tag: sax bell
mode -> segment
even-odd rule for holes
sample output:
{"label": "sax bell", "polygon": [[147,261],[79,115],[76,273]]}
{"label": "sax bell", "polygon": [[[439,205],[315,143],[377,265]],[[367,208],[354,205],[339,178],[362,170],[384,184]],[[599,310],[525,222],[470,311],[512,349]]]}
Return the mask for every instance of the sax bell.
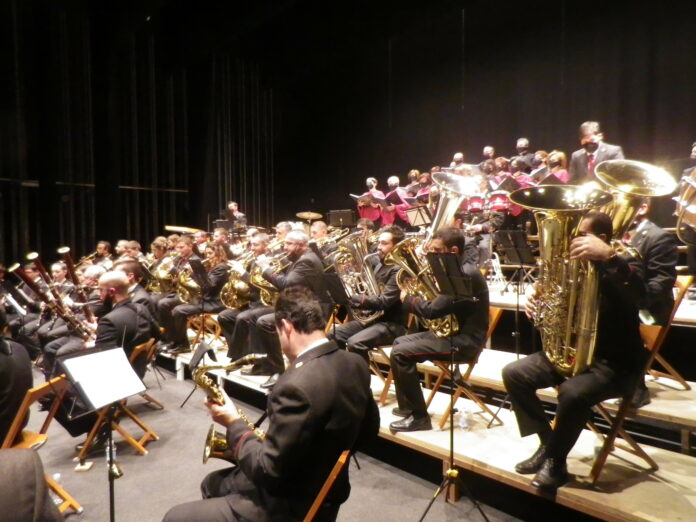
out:
{"label": "sax bell", "polygon": [[229,461],[231,461],[231,453],[225,436],[215,430],[215,425],[211,423],[205,442],[202,462],[206,464],[209,458],[217,458]]}

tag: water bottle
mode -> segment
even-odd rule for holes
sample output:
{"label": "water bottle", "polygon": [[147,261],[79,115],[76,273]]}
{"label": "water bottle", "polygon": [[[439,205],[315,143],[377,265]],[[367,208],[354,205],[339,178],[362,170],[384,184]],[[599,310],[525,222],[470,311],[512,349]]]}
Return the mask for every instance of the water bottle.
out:
{"label": "water bottle", "polygon": [[[49,494],[53,502],[56,506],[60,506],[63,502],[63,499],[55,492],[49,488]],[[52,476],[53,481],[60,486],[61,473],[54,473]]]}
{"label": "water bottle", "polygon": [[116,445],[111,440],[111,444],[107,443],[105,446],[105,459],[107,466],[109,465],[110,461],[110,447],[111,449],[112,459],[115,463],[117,459],[117,454]]}
{"label": "water bottle", "polygon": [[459,413],[459,427],[465,431],[470,431],[473,427],[473,413],[468,408]]}

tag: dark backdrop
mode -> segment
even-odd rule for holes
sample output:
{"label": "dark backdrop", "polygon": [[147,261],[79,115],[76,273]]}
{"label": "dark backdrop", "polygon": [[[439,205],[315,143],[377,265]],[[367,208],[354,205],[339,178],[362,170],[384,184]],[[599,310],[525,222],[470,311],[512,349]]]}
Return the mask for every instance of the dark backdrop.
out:
{"label": "dark backdrop", "polygon": [[[484,144],[494,144],[500,154],[511,155],[516,137],[528,136],[534,149],[575,150],[577,125],[588,118],[602,121],[607,141],[622,144],[627,156],[667,166],[677,176],[686,165],[691,143],[696,139],[694,53],[696,42],[690,2],[670,2],[667,10],[648,2],[549,1],[363,2],[258,1],[254,2],[168,1],[6,0],[0,7],[0,101],[0,216],[2,227],[0,259],[11,263],[30,249],[40,249],[49,258],[54,247],[66,242],[80,253],[90,252],[96,239],[136,238],[146,245],[168,223],[206,228],[227,199],[237,199],[254,224],[270,225],[299,211],[351,208],[348,192],[360,192],[368,175],[377,177],[383,187],[390,175],[447,163],[456,150],[474,162]],[[669,223],[670,202],[659,203],[659,221]]]}

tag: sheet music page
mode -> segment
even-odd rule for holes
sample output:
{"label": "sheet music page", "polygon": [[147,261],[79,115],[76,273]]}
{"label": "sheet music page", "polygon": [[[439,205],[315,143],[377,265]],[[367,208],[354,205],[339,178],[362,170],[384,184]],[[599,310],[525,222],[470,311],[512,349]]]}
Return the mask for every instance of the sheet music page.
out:
{"label": "sheet music page", "polygon": [[80,357],[72,357],[63,361],[73,381],[79,384],[85,394],[96,410],[112,403],[145,391],[144,385],[131,366],[122,348],[116,348],[94,353]]}

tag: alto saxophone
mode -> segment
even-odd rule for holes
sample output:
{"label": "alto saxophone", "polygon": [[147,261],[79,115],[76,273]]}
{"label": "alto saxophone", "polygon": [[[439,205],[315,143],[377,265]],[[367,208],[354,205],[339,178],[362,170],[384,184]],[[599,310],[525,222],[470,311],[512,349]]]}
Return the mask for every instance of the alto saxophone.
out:
{"label": "alto saxophone", "polygon": [[[207,398],[219,405],[224,405],[225,401],[223,393],[214,381],[206,375],[208,371],[221,369],[228,373],[236,369],[263,359],[268,356],[265,354],[249,354],[238,359],[226,365],[204,365],[196,367],[192,373],[192,377],[195,383],[206,392]],[[206,463],[209,458],[220,458],[228,461],[229,448],[225,436],[215,430],[215,425],[211,424],[205,441],[203,457],[203,463]],[[250,429],[261,439],[265,439],[265,432],[258,428],[250,421],[242,410],[238,408],[237,412],[241,419],[246,422]]]}

